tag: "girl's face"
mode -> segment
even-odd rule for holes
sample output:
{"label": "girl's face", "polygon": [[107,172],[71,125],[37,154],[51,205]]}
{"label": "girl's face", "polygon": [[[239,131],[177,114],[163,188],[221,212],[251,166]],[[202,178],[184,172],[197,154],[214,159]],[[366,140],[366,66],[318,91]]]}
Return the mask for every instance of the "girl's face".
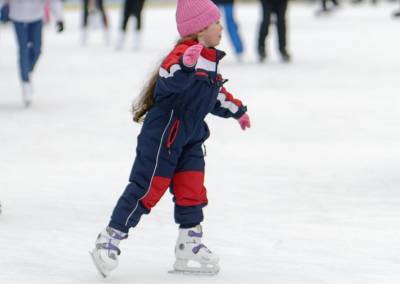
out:
{"label": "girl's face", "polygon": [[218,46],[221,40],[223,27],[220,22],[220,21],[217,22],[210,25],[198,34],[198,39],[199,43],[200,43],[207,47],[213,47]]}

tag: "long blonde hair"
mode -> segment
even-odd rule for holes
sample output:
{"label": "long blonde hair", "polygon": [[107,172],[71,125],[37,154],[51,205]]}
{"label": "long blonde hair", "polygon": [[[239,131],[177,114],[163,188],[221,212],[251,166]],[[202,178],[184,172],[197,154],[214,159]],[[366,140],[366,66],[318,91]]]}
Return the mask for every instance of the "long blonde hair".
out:
{"label": "long blonde hair", "polygon": [[[138,99],[133,102],[131,111],[133,114],[133,121],[139,123],[143,122],[144,119],[149,110],[154,106],[154,93],[158,77],[159,70],[159,66],[152,74],[150,78],[142,90]],[[179,39],[176,45],[180,44],[186,41],[191,39],[196,41],[198,38],[197,34],[193,34]]]}

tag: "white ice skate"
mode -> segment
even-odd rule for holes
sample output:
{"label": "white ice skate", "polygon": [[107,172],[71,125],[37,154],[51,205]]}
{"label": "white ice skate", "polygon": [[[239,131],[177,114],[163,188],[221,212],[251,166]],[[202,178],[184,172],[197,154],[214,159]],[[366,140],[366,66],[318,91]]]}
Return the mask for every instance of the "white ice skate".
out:
{"label": "white ice skate", "polygon": [[111,42],[111,34],[110,29],[106,28],[105,28],[103,32],[103,36],[104,42],[106,46],[110,46]]}
{"label": "white ice skate", "polygon": [[23,102],[25,107],[29,107],[31,104],[32,103],[33,91],[31,84],[28,82],[23,82],[22,85],[22,96]]}
{"label": "white ice skate", "polygon": [[89,28],[85,27],[81,30],[81,34],[80,38],[81,44],[82,46],[86,46],[88,41],[89,35],[88,29]]}
{"label": "white ice skate", "polygon": [[140,49],[141,45],[142,35],[140,31],[134,30],[133,33],[133,40],[132,47],[134,51],[138,51]]}
{"label": "white ice skate", "polygon": [[220,269],[218,264],[219,260],[218,256],[210,251],[201,241],[202,235],[202,227],[199,225],[195,227],[187,229],[179,229],[179,234],[175,249],[176,260],[173,266],[174,270],[168,272],[170,273],[177,274],[207,275],[216,275]]}
{"label": "white ice skate", "polygon": [[114,229],[108,226],[105,230],[98,235],[95,245],[95,248],[90,252],[93,261],[96,267],[100,273],[103,277],[107,277],[111,271],[115,269],[118,265],[118,255],[120,255],[120,251],[119,246],[120,241],[127,238],[127,234]]}
{"label": "white ice skate", "polygon": [[122,50],[124,46],[125,42],[125,32],[121,31],[120,31],[117,38],[116,46],[116,50]]}

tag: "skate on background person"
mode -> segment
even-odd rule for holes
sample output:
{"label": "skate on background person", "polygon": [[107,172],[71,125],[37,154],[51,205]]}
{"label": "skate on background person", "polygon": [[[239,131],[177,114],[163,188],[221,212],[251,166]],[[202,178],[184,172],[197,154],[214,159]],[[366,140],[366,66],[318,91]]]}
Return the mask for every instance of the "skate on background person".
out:
{"label": "skate on background person", "polygon": [[125,41],[127,29],[127,25],[130,17],[134,16],[136,20],[133,24],[132,34],[133,38],[132,45],[135,50],[139,50],[141,42],[142,20],[142,12],[145,0],[125,0],[122,13],[122,18],[121,25],[119,33],[117,40],[116,49],[119,50],[123,48]]}
{"label": "skate on background person", "polygon": [[103,0],[82,0],[83,17],[82,24],[82,30],[81,41],[82,45],[86,45],[89,37],[89,31],[88,31],[90,24],[90,19],[93,19],[93,15],[97,12],[100,12],[102,24],[104,29],[103,33],[104,41],[106,45],[110,44],[110,37],[109,22],[104,5]]}
{"label": "skate on background person", "polygon": [[179,225],[178,238],[176,243],[174,273],[184,273],[213,275],[219,272],[218,257],[202,241],[203,231],[200,225],[204,218],[203,209],[208,203],[207,191],[204,185],[204,174],[205,162],[202,145],[211,133],[204,119],[210,113],[225,118],[235,118],[243,130],[250,128],[250,120],[245,106],[228,92],[224,85],[226,81],[218,71],[219,62],[225,56],[224,52],[215,48],[220,42],[223,28],[220,23],[220,13],[216,5],[209,0],[178,0],[176,15],[177,28],[181,38],[171,52],[166,56],[157,73],[151,77],[140,98],[133,107],[134,121],[139,122],[144,119],[137,143],[136,156],[127,187],[117,202],[106,230],[96,240],[95,247],[91,252],[94,263],[102,275],[106,276],[118,266],[119,242],[126,237],[129,230],[137,225],[144,214],[148,214],[169,188],[173,196],[175,222]]}
{"label": "skate on background person", "polygon": [[[19,0],[17,1],[9,1],[9,16],[14,24],[19,51],[19,64],[23,102],[26,107],[31,106],[33,94],[32,79],[35,66],[41,54],[43,21],[46,1],[40,0]],[[49,2],[55,19],[57,32],[62,32],[64,28],[63,13],[63,9],[61,0],[52,0]]]}
{"label": "skate on background person", "polygon": [[[315,12],[317,16],[331,12],[331,11],[339,6],[339,2],[336,0],[321,0],[321,8]],[[331,2],[331,4],[328,4],[328,2]]]}

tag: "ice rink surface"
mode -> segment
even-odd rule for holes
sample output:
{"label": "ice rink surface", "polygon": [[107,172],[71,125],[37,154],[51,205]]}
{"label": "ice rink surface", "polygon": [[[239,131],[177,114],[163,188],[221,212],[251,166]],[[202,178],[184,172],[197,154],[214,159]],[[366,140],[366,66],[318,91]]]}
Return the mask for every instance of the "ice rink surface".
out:
{"label": "ice rink surface", "polygon": [[[51,25],[45,29],[43,52],[33,79],[35,94],[33,105],[29,110],[22,107],[16,62],[16,48],[12,26],[0,27],[0,200],[4,206],[0,218],[0,284],[30,283],[34,284],[87,283],[243,283],[299,284],[329,283],[392,284],[400,282],[400,84],[400,23],[389,16],[397,5],[389,4],[352,6],[344,4],[339,10],[326,17],[315,17],[316,5],[292,3],[289,10],[289,45],[294,62],[282,65],[276,52],[275,39],[270,42],[267,63],[258,64],[254,53],[259,11],[255,4],[239,5],[237,13],[246,46],[246,55],[242,64],[236,63],[226,36],[220,48],[230,53],[221,65],[224,76],[230,79],[227,88],[248,105],[253,128],[243,133],[236,121],[209,116],[207,120],[212,132],[207,144],[206,184],[210,203],[205,210],[204,242],[221,257],[221,273],[214,278],[168,275],[173,263],[177,228],[173,221],[173,208],[169,192],[121,245],[120,267],[106,280],[101,279],[91,262],[88,252],[93,246],[96,236],[106,225],[114,205],[126,185],[132,162],[140,125],[132,123],[129,108],[149,75],[172,46],[177,37],[173,7],[152,7],[146,10],[141,51],[133,52],[128,38],[126,47],[121,53],[103,45],[101,31],[93,28],[87,47],[80,46],[79,11],[66,11],[66,32],[58,36]],[[115,10],[110,14],[114,40],[119,14]]]}

